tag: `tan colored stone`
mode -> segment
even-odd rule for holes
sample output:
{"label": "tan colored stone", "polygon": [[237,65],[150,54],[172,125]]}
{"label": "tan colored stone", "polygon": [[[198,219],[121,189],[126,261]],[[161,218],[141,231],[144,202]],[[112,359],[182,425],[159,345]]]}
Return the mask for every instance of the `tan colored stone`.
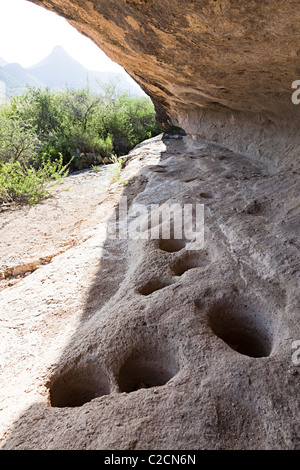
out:
{"label": "tan colored stone", "polygon": [[[298,176],[289,172],[273,174],[255,165],[245,157],[218,145],[177,135],[166,135],[144,142],[131,153],[121,178],[128,182],[126,187],[115,184],[90,214],[89,230],[83,238],[78,233],[78,243],[11,287],[0,292],[1,325],[1,449],[168,449],[299,449],[299,366],[293,360],[293,344],[300,339],[299,314],[299,216],[292,201],[297,200],[299,192]],[[107,236],[107,224],[122,195],[128,196],[130,221],[140,204],[205,203],[205,246],[196,252],[189,251],[184,240],[114,240]]]}
{"label": "tan colored stone", "polygon": [[[299,303],[299,166],[298,107],[291,102],[291,84],[298,76],[300,10],[296,1],[189,0],[183,1],[134,0],[90,1],[34,0],[36,4],[43,5],[63,16],[80,31],[88,36],[114,60],[122,65],[154,100],[160,121],[168,128],[179,126],[189,135],[169,134],[145,142],[132,152],[121,177],[129,183],[125,188],[115,185],[89,214],[89,230],[75,245],[0,294],[1,318],[1,441],[3,449],[281,449],[299,449],[299,367],[296,347],[300,340]],[[123,192],[128,198],[132,217],[141,204],[202,203],[205,208],[205,247],[191,255],[184,240],[114,240],[107,237],[107,226]]]}

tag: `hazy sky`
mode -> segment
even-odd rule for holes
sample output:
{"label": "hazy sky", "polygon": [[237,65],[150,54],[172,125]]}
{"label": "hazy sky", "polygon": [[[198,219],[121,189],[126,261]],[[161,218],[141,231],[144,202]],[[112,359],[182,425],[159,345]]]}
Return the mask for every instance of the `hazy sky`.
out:
{"label": "hazy sky", "polygon": [[16,62],[20,64],[24,67],[28,67],[38,62],[48,55],[56,45],[61,45],[66,51],[70,55],[88,69],[104,71],[109,71],[124,72],[121,67],[113,62],[90,40],[79,33],[61,17],[55,14],[35,5],[28,1],[24,0],[0,0],[0,56],[8,62]]}

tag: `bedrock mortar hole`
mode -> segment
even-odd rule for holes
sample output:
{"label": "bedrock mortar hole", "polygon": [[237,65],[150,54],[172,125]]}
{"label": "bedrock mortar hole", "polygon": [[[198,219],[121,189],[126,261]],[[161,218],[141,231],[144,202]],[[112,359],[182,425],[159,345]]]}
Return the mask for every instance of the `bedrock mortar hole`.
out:
{"label": "bedrock mortar hole", "polygon": [[93,399],[110,393],[110,382],[108,377],[106,374],[97,364],[92,363],[90,364],[81,364],[53,379],[49,388],[50,390],[50,406],[59,408],[66,407],[79,407]]}
{"label": "bedrock mortar hole", "polygon": [[206,267],[209,263],[210,262],[206,254],[204,253],[200,253],[192,251],[189,251],[172,266],[172,269],[173,273],[177,276],[181,276],[187,271],[194,268],[202,267]]}
{"label": "bedrock mortar hole", "polygon": [[226,304],[214,306],[208,313],[209,324],[213,332],[231,348],[241,354],[254,358],[267,357],[271,354],[272,348],[272,336],[271,329],[266,324],[260,314],[259,310],[253,309],[242,303],[235,305]]}
{"label": "bedrock mortar hole", "polygon": [[152,353],[149,351],[133,352],[129,358],[125,362],[121,368],[119,374],[118,381],[120,392],[130,393],[145,388],[150,388],[164,385],[176,375],[179,369],[173,357],[170,357],[166,351],[162,352],[154,349]]}
{"label": "bedrock mortar hole", "polygon": [[160,239],[159,242],[159,247],[162,251],[169,252],[177,252],[183,249],[186,245],[187,241],[184,239],[174,239],[170,238],[172,239]]}
{"label": "bedrock mortar hole", "polygon": [[156,280],[151,280],[137,290],[138,293],[142,295],[147,296],[153,293],[154,292],[164,288],[172,284],[170,283],[172,282],[160,280],[158,279],[154,279]]}
{"label": "bedrock mortar hole", "polygon": [[207,199],[210,199],[214,197],[212,193],[206,192],[201,192],[200,195],[200,197]]}

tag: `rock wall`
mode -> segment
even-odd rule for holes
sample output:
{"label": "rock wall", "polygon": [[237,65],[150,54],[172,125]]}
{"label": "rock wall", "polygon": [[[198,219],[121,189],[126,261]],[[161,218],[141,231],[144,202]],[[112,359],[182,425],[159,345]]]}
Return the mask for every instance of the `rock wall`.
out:
{"label": "rock wall", "polygon": [[[299,46],[296,34],[300,17],[297,1],[190,1],[123,0],[115,1],[48,0],[35,2],[55,11],[92,39],[135,78],[155,101],[159,117],[166,126],[184,128],[188,136],[177,130],[143,143],[131,153],[121,178],[127,182],[127,186],[118,185],[94,211],[95,228],[78,245],[59,255],[14,286],[0,293],[1,319],[1,445],[3,449],[299,449],[299,344],[300,340],[299,301],[299,164],[297,135],[295,124],[298,109],[291,101],[291,82],[296,79]],[[205,217],[205,244],[200,250],[189,250],[185,239],[114,239],[106,236],[110,218],[116,212],[122,195],[128,197],[129,211],[119,222],[134,220],[136,209],[157,204],[203,204]]]}
{"label": "rock wall", "polygon": [[41,5],[62,15],[78,30],[89,37],[115,61],[123,66],[152,98],[156,105],[159,118],[166,126],[179,126],[189,133],[221,143],[258,161],[262,160],[271,161],[270,167],[295,166],[299,148],[298,128],[299,108],[291,102],[292,84],[300,75],[300,42],[298,36],[300,13],[298,1],[270,0],[266,2],[235,0],[178,0],[161,2],[157,0],[93,0],[86,1],[33,0],[36,4]]}
{"label": "rock wall", "polygon": [[[299,353],[300,349],[299,294],[299,182],[297,175],[267,174],[243,156],[218,145],[177,135],[164,135],[145,142],[133,151],[121,177],[128,185],[115,185],[90,216],[96,223],[73,248],[53,258],[50,264],[41,267],[14,286],[0,292],[1,326],[1,383],[0,440],[2,449],[126,449],[181,449],[299,449]],[[106,234],[112,216],[120,211],[120,196],[128,197],[128,214],[118,222],[134,221],[141,207],[150,208],[152,204],[203,204],[205,217],[205,242],[201,249],[189,251],[186,239],[114,239]]]}

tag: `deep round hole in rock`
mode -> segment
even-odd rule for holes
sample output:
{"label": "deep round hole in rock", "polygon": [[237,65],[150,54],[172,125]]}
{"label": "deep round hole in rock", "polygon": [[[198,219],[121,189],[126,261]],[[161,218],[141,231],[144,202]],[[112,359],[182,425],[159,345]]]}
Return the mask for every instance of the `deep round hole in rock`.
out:
{"label": "deep round hole in rock", "polygon": [[178,367],[174,359],[172,359],[164,354],[156,352],[154,356],[152,356],[147,353],[134,352],[125,362],[121,368],[119,374],[118,381],[120,392],[124,392],[128,393],[136,391],[140,389],[150,388],[164,385],[176,375],[178,371]]}
{"label": "deep round hole in rock", "polygon": [[241,354],[254,358],[267,357],[271,354],[272,348],[272,336],[270,327],[266,324],[264,314],[260,315],[258,311],[243,305],[243,304],[233,306],[229,304],[219,305],[211,309],[208,315],[209,324],[213,332],[231,348]]}
{"label": "deep round hole in rock", "polygon": [[154,279],[149,281],[138,289],[138,294],[146,296],[151,294],[154,292],[169,286],[171,283],[170,281],[166,281],[158,279]]}
{"label": "deep round hole in rock", "polygon": [[185,252],[184,256],[179,259],[173,264],[172,269],[173,273],[177,276],[181,276],[188,270],[200,267],[206,267],[210,262],[209,258],[205,253],[199,252],[190,251],[186,253]]}
{"label": "deep round hole in rock", "polygon": [[65,372],[53,379],[49,388],[50,392],[49,397],[51,406],[60,408],[65,407],[79,407],[93,399],[110,393],[110,382],[108,377],[102,369],[97,366],[97,364],[82,364]]}
{"label": "deep round hole in rock", "polygon": [[159,242],[159,248],[163,251],[168,252],[170,253],[179,251],[183,249],[186,245],[187,241],[184,239],[177,239],[171,238],[169,239],[160,239]]}

